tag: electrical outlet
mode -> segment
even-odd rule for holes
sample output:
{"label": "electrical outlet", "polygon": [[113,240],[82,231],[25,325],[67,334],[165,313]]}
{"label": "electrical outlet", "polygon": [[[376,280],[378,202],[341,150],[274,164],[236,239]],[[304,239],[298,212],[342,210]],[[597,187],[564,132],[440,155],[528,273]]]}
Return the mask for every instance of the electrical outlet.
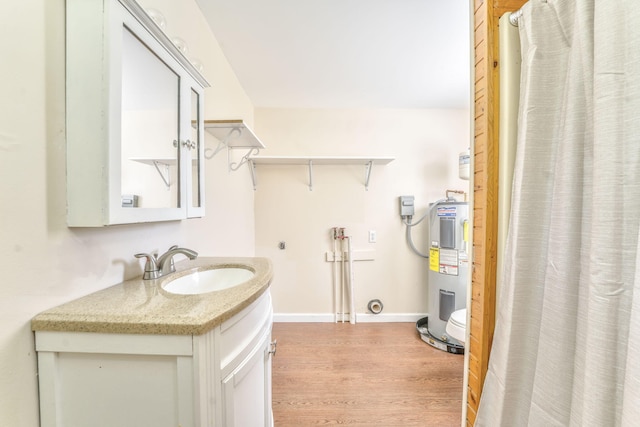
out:
{"label": "electrical outlet", "polygon": [[377,232],[374,230],[369,230],[368,235],[368,239],[369,243],[376,243],[377,239]]}

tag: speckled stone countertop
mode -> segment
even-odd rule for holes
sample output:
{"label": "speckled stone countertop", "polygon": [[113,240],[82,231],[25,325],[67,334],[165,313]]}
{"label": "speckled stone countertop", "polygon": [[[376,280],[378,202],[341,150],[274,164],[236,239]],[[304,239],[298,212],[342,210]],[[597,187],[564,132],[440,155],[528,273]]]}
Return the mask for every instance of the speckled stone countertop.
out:
{"label": "speckled stone countertop", "polygon": [[[176,263],[176,272],[161,278],[152,280],[132,279],[38,314],[31,322],[32,330],[37,331],[90,332],[99,333],[181,335],[199,335],[207,332],[247,307],[267,290],[273,277],[272,263],[266,258],[208,258],[204,257]],[[190,273],[198,269],[235,266],[244,267],[254,271],[255,277],[242,284],[228,289],[195,295],[179,295],[166,292],[162,287],[165,282]]]}

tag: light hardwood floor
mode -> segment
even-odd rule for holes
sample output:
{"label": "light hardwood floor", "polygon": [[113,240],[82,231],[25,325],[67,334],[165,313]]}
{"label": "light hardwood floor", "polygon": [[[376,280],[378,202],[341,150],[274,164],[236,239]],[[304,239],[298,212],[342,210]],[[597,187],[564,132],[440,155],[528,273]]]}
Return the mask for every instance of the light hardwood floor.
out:
{"label": "light hardwood floor", "polygon": [[277,340],[277,353],[273,360],[273,408],[275,427],[298,427],[323,425],[384,426],[456,427],[461,425],[463,365],[463,356],[451,354],[432,348],[421,340],[413,323],[361,323],[354,325],[346,323],[274,323],[273,338]]}

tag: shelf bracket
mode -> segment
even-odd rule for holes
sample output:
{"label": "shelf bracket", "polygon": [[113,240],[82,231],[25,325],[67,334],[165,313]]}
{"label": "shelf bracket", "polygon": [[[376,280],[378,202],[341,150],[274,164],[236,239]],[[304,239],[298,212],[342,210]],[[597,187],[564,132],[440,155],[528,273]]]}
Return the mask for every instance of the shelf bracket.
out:
{"label": "shelf bracket", "polygon": [[365,189],[367,192],[369,188],[369,184],[372,168],[373,170],[373,160],[369,160],[367,164],[365,166]]}
{"label": "shelf bracket", "polygon": [[209,148],[205,149],[204,156],[207,159],[212,159],[215,155],[221,151],[226,148],[229,149],[228,144],[229,139],[233,136],[234,132],[238,132],[238,138],[242,132],[240,128],[234,127],[229,132],[222,140],[220,140],[215,150]]}
{"label": "shelf bracket", "polygon": [[309,190],[312,191],[313,189],[313,164],[312,160],[309,160],[308,162],[309,176]]}
{"label": "shelf bracket", "polygon": [[248,163],[251,175],[252,182],[253,186],[253,190],[256,191],[257,186],[256,171],[256,167],[254,162],[250,159],[248,159]]}
{"label": "shelf bracket", "polygon": [[[168,164],[162,163],[156,160],[152,160],[153,164],[155,168],[159,174],[168,189],[171,185],[170,178],[170,169]],[[164,166],[165,172],[161,171],[160,167],[159,165],[160,165]]]}
{"label": "shelf bracket", "polygon": [[247,154],[243,156],[239,162],[230,162],[230,159],[229,162],[229,171],[236,171],[244,164],[248,162],[249,162],[251,156],[254,155],[258,155],[260,150],[259,148],[251,148],[247,153]]}

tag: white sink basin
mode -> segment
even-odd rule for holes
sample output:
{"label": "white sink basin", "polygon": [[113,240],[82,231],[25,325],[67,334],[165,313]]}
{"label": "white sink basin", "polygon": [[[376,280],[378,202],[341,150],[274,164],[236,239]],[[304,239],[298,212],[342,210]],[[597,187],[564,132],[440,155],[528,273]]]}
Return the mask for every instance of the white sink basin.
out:
{"label": "white sink basin", "polygon": [[200,294],[227,289],[241,284],[251,279],[254,275],[254,271],[239,267],[221,267],[221,268],[199,271],[183,276],[177,278],[166,283],[162,288],[169,293],[187,295]]}

